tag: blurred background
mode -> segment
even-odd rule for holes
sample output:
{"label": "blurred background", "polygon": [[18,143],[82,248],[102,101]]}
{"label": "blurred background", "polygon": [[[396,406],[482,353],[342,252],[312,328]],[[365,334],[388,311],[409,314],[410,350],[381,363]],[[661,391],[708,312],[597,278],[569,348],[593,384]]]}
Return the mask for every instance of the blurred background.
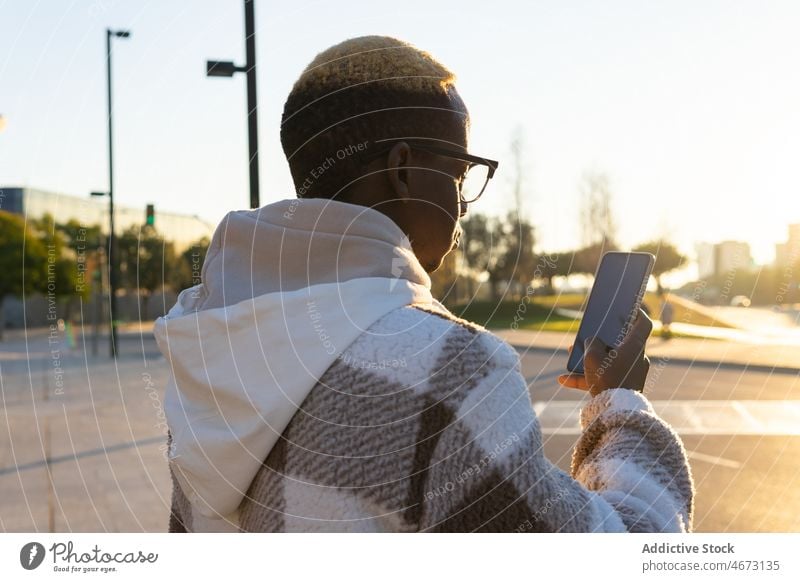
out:
{"label": "blurred background", "polygon": [[[163,390],[169,371],[152,338],[152,321],[172,307],[178,291],[197,283],[211,233],[226,212],[251,206],[254,182],[262,205],[295,195],[278,136],[283,103],[298,75],[319,51],[350,37],[373,33],[398,37],[432,53],[458,75],[457,86],[471,113],[471,152],[501,161],[500,169],[465,221],[461,246],[434,275],[434,293],[455,313],[494,330],[520,350],[550,458],[567,469],[582,395],[563,391],[556,385],[600,257],[608,250],[646,250],[658,257],[644,304],[656,324],[652,344],[651,399],[685,440],[699,486],[696,527],[703,531],[800,531],[800,356],[800,172],[799,5],[794,1],[540,2],[297,2],[77,0],[73,2],[8,0],[0,5],[0,374],[3,398],[0,437],[0,531],[165,531],[170,488],[164,458]],[[114,196],[115,246],[109,257],[110,195]],[[248,46],[247,4],[254,8]]]}

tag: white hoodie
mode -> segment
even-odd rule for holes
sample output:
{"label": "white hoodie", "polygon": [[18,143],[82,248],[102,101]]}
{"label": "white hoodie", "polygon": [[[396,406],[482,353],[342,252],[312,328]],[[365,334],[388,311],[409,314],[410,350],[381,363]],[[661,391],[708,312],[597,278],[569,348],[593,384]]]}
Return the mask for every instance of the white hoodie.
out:
{"label": "white hoodie", "polygon": [[172,439],[168,460],[179,485],[193,507],[195,531],[237,529],[237,509],[257,472],[299,406],[326,370],[358,336],[384,315],[406,305],[432,305],[444,309],[430,294],[430,279],[414,255],[407,237],[389,217],[367,207],[319,199],[288,199],[255,210],[230,212],[216,229],[202,269],[200,285],[184,290],[169,313],[155,322],[155,335],[160,349],[170,363],[172,372],[166,391],[165,410]]}

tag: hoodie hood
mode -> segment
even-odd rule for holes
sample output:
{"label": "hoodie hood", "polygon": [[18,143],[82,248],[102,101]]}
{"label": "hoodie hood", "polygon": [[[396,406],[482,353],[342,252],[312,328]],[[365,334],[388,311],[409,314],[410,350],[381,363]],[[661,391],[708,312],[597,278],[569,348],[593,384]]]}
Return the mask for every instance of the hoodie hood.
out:
{"label": "hoodie hood", "polygon": [[201,283],[183,291],[169,313],[156,321],[154,332],[160,349],[172,366],[164,403],[172,440],[169,452],[169,464],[184,494],[204,519],[236,521],[235,513],[258,470],[302,402],[331,364],[372,324],[390,311],[408,305],[441,305],[430,296],[430,278],[415,257],[407,237],[390,218],[370,208],[323,199],[288,199],[251,211],[230,212],[215,230],[201,273]]}

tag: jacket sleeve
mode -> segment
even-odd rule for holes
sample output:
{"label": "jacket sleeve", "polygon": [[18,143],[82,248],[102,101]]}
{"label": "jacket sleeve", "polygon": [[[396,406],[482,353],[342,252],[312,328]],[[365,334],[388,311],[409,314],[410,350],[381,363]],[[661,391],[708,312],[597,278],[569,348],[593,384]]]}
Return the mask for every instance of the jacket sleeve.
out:
{"label": "jacket sleeve", "polygon": [[608,531],[652,532],[690,532],[693,507],[693,482],[684,448],[677,434],[655,414],[647,399],[640,393],[621,388],[606,391],[590,400],[581,413],[582,433],[573,452],[571,476],[557,468],[544,457],[541,432],[519,364],[519,358],[514,351],[514,365],[499,366],[467,388],[467,394],[455,389],[442,404],[451,410],[451,420],[435,436],[422,491],[421,531],[603,532]]}

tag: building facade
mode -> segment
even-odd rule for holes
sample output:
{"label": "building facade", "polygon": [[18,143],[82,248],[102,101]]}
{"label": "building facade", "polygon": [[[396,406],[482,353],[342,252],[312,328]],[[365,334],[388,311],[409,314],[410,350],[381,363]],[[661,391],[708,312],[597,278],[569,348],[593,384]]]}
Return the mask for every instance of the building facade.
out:
{"label": "building facade", "polygon": [[[57,223],[65,223],[73,219],[87,227],[99,225],[103,234],[108,234],[109,219],[108,200],[104,197],[79,197],[31,188],[13,187],[0,187],[0,209],[25,216],[31,219],[40,219],[46,214],[52,215]],[[196,216],[160,211],[156,206],[155,227],[168,241],[174,242],[176,252],[181,252],[203,236],[210,238],[213,233],[214,227]],[[116,204],[115,209],[115,229],[118,234],[133,226],[139,227],[145,223],[145,207],[135,208]]]}

